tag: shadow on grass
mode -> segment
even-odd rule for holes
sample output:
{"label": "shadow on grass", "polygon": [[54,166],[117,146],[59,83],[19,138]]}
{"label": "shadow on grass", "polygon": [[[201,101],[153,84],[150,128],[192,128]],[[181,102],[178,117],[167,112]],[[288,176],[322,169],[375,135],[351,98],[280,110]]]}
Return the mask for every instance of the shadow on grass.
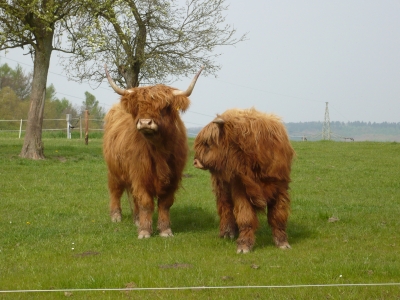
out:
{"label": "shadow on grass", "polygon": [[217,212],[213,213],[199,206],[176,206],[171,208],[171,220],[173,229],[175,233],[182,232],[195,232],[213,230],[213,229],[217,230],[219,225],[218,224],[218,219]]}
{"label": "shadow on grass", "polygon": [[295,244],[308,239],[312,238],[316,234],[311,229],[303,224],[299,223],[289,222],[289,226],[287,231],[289,239],[291,244]]}
{"label": "shadow on grass", "polygon": [[[173,205],[170,212],[171,220],[171,227],[174,233],[192,233],[208,231],[218,234],[219,228],[219,218],[217,212],[208,210],[200,206],[188,205],[183,206]],[[295,245],[315,236],[315,232],[303,223],[295,222],[289,220],[287,231],[289,242],[292,246]],[[273,237],[265,215],[258,215],[260,226],[256,232],[256,248],[274,247]],[[123,222],[133,222],[130,212],[125,212],[123,215]],[[156,227],[158,215],[156,211],[153,216],[153,222],[154,230]]]}
{"label": "shadow on grass", "polygon": [[[289,221],[287,229],[288,240],[290,245],[293,246],[299,243],[303,243],[305,239],[306,240],[314,236],[314,232],[308,227],[303,224]],[[256,248],[262,248],[271,246],[275,247],[272,236],[272,232],[269,226],[268,226],[266,218],[259,216],[260,226],[256,233]]]}
{"label": "shadow on grass", "polygon": [[[219,221],[218,217],[217,212],[213,213],[199,206],[185,206],[173,205],[170,211],[171,227],[173,232],[177,233],[198,232],[212,230],[218,231],[219,225]],[[122,213],[122,222],[127,223],[131,223],[133,226],[133,221],[131,211],[125,208]],[[153,229],[156,230],[158,215],[156,210],[153,215]]]}

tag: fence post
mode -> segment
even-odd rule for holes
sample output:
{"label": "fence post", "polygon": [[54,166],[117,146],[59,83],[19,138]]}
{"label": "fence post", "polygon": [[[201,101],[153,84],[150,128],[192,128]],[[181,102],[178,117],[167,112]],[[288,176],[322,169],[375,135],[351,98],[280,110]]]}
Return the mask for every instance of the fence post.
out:
{"label": "fence post", "polygon": [[66,114],[67,128],[67,139],[71,139],[71,134],[70,129],[71,131],[71,125],[70,121],[71,117],[71,114]]}
{"label": "fence post", "polygon": [[80,114],[79,118],[80,128],[80,139],[82,139],[82,119]]}
{"label": "fence post", "polygon": [[22,126],[22,121],[23,121],[21,118],[20,124],[19,137],[20,138],[21,138]]}
{"label": "fence post", "polygon": [[88,137],[89,139],[88,133],[89,125],[88,127],[89,119],[89,111],[87,110],[85,110],[85,144],[88,145]]}

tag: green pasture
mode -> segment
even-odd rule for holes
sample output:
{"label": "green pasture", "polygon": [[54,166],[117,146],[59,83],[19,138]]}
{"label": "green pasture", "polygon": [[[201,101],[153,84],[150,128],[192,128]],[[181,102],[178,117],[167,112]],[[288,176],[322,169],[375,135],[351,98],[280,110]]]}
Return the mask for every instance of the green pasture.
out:
{"label": "green pasture", "polygon": [[[236,241],[218,238],[218,218],[208,173],[191,167],[192,152],[185,171],[182,188],[171,211],[173,238],[161,238],[156,234],[149,239],[138,240],[127,200],[123,201],[123,219],[121,223],[111,223],[109,218],[106,167],[102,157],[101,139],[90,139],[88,146],[78,139],[44,138],[46,160],[34,161],[18,158],[24,140],[11,137],[1,137],[0,142],[0,299],[126,299],[400,299],[400,201],[400,144],[369,142],[292,142],[297,154],[293,167],[291,188],[292,210],[288,225],[288,235],[292,250],[275,249],[265,215],[259,215],[261,226],[258,231],[255,248],[250,254],[236,254]],[[125,288],[157,288],[196,287],[197,289],[114,291],[104,289]],[[96,289],[92,291],[73,291],[4,293],[11,290],[61,290],[66,289]],[[239,286],[251,286],[251,288],[231,288]],[[219,287],[214,289],[199,287]]]}

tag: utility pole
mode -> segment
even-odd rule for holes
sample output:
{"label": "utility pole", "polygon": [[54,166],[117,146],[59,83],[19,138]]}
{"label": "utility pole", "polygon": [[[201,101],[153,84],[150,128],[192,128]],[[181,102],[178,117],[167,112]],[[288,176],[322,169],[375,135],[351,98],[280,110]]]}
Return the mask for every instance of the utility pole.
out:
{"label": "utility pole", "polygon": [[330,140],[331,138],[330,121],[329,115],[328,102],[326,102],[325,117],[323,125],[322,134],[322,139],[325,140]]}

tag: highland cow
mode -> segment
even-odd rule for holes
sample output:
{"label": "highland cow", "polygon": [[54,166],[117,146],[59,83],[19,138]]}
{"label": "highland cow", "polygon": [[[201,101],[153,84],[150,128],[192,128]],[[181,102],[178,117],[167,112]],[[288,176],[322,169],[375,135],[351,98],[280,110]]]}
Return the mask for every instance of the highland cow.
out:
{"label": "highland cow", "polygon": [[138,227],[138,238],[149,238],[152,233],[152,217],[154,210],[154,199],[157,199],[158,211],[158,228],[160,236],[167,237],[173,235],[170,225],[170,208],[174,202],[174,195],[180,184],[184,167],[187,160],[188,151],[186,129],[180,117],[179,112],[185,112],[190,103],[189,97],[200,74],[202,69],[196,74],[187,91],[182,91],[163,85],[159,85],[126,89],[119,88],[113,81],[105,68],[108,81],[115,92],[121,95],[120,103],[113,106],[105,117],[103,152],[108,169],[108,186],[110,197],[110,215],[113,222],[121,222],[121,197],[125,190],[131,202],[132,215],[135,223]]}
{"label": "highland cow", "polygon": [[291,165],[295,153],[291,145],[285,128],[279,117],[271,114],[264,114],[252,108],[244,110],[234,109],[228,110],[216,118],[202,129],[195,139],[194,146],[195,151],[194,166],[197,168],[210,171],[212,180],[213,190],[216,196],[217,208],[220,219],[220,237],[227,237],[234,238],[239,231],[237,242],[237,253],[247,253],[253,248],[255,241],[255,232],[259,225],[257,216],[257,212],[267,210],[267,217],[276,246],[280,248],[290,248],[287,237],[286,229],[290,206],[290,197],[288,192],[290,179]]}

